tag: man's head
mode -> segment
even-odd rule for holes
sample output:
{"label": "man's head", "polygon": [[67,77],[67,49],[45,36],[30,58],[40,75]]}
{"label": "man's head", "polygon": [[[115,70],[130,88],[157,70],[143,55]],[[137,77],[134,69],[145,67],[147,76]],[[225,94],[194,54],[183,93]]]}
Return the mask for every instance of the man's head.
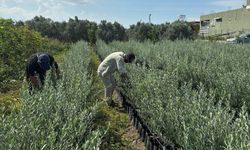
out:
{"label": "man's head", "polygon": [[46,54],[42,54],[36,57],[38,57],[38,63],[41,68],[45,71],[49,70],[50,68],[50,59],[48,55]]}
{"label": "man's head", "polygon": [[135,57],[134,53],[130,52],[126,54],[125,53],[124,62],[127,63],[132,63],[135,58]]}

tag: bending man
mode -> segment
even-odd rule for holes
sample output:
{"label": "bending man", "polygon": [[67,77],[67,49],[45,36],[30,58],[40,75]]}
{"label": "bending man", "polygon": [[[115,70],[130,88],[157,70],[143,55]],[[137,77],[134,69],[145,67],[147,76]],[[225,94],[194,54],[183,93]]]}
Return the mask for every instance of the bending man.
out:
{"label": "bending man", "polygon": [[132,63],[135,58],[135,54],[131,53],[126,54],[122,52],[115,52],[113,53],[112,53],[104,59],[102,63],[99,65],[98,70],[98,74],[102,80],[105,87],[105,99],[107,104],[111,106],[112,104],[113,106],[114,102],[112,99],[112,95],[116,85],[115,82],[115,81],[112,75],[115,71],[118,71],[122,79],[127,78],[126,70],[125,69],[124,64],[127,63]]}
{"label": "bending man", "polygon": [[52,69],[52,78],[56,78],[55,77],[56,74],[58,79],[60,76],[60,71],[57,63],[52,56],[47,53],[39,53],[41,52],[33,54],[28,58],[28,61],[26,67],[26,78],[29,85],[29,90],[31,93],[32,89],[42,89],[42,87],[43,87],[46,74],[46,71],[49,71],[47,70]]}

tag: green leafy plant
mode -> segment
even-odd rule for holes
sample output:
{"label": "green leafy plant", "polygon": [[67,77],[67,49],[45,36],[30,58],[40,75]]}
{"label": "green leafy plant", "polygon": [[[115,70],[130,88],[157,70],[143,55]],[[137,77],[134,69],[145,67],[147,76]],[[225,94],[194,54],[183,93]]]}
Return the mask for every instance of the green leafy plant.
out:
{"label": "green leafy plant", "polygon": [[150,128],[154,132],[168,144],[175,143],[179,144],[181,149],[212,149],[216,150],[221,149],[250,149],[250,132],[249,128],[250,124],[249,115],[249,93],[250,89],[249,58],[250,55],[249,46],[243,45],[229,45],[220,43],[201,41],[178,40],[174,42],[170,41],[164,41],[157,43],[148,42],[141,43],[133,41],[125,42],[115,42],[107,44],[98,40],[97,45],[98,52],[103,58],[110,53],[118,50],[126,52],[131,51],[135,53],[137,60],[134,62],[141,62],[141,65],[135,64],[126,66],[129,74],[131,86],[129,88],[121,82],[118,84],[134,105],[142,118]]}
{"label": "green leafy plant", "polygon": [[38,91],[31,95],[27,91],[24,86],[21,98],[21,108],[17,111],[7,115],[3,114],[0,119],[0,149],[99,149],[102,137],[105,135],[105,129],[98,128],[94,129],[93,126],[93,119],[96,114],[96,110],[99,104],[91,95],[93,90],[92,83],[93,79],[86,68],[90,65],[90,55],[87,43],[80,42],[75,44],[74,44],[69,52],[65,57],[64,62],[61,67],[63,76],[56,84],[56,89],[51,82],[49,74],[48,74],[44,89],[42,91]]}

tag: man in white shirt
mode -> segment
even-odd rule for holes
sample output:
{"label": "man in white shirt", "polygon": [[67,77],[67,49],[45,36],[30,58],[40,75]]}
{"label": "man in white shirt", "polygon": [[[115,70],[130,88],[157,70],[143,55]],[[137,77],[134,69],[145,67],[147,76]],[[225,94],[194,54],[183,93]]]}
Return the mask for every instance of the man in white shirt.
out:
{"label": "man in white shirt", "polygon": [[118,71],[122,79],[128,78],[127,77],[126,71],[124,65],[126,63],[132,63],[135,58],[135,55],[132,53],[128,53],[126,54],[122,52],[115,52],[113,53],[112,53],[104,59],[98,68],[98,74],[102,80],[105,87],[105,99],[108,105],[113,105],[114,103],[112,99],[112,95],[116,85],[115,81],[112,75],[115,71]]}

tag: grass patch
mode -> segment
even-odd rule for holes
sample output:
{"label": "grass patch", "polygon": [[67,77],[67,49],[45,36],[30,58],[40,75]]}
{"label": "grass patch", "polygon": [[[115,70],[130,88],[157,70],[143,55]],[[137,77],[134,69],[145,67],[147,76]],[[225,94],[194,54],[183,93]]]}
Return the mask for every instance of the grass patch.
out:
{"label": "grass patch", "polygon": [[122,135],[128,126],[128,118],[127,114],[118,112],[115,108],[112,108],[106,105],[106,104],[102,104],[97,110],[98,111],[97,116],[94,121],[97,127],[106,127],[109,129],[108,130],[103,140],[101,147],[101,149],[108,149],[112,150],[123,149],[127,149],[128,145],[129,144],[127,140],[123,139]]}
{"label": "grass patch", "polygon": [[64,50],[66,51],[63,51],[54,55],[53,57],[54,57],[56,62],[60,64],[61,63],[64,61],[64,57],[65,55],[68,51],[69,50]]}
{"label": "grass patch", "polygon": [[5,85],[1,87],[0,96],[0,115],[4,113],[5,114],[7,114],[13,111],[15,111],[19,109],[21,104],[20,99],[19,101],[20,89],[22,87],[23,81],[19,80],[12,80],[0,84],[4,84]]}
{"label": "grass patch", "polygon": [[14,91],[9,91],[6,93],[0,93],[0,115],[3,114],[8,114],[19,109],[21,105],[21,103],[19,99],[19,97],[20,91],[18,90],[12,90]]}

